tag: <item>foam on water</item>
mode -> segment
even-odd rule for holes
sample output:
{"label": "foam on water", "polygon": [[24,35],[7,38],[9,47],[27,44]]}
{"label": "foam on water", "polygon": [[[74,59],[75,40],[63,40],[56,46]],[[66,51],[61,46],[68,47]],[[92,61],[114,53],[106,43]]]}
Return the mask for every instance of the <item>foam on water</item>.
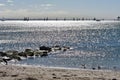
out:
{"label": "foam on water", "polygon": [[18,41],[14,40],[0,40],[0,43],[16,43]]}
{"label": "foam on water", "polygon": [[[28,65],[27,63],[25,64],[10,64],[8,65],[18,66],[29,67],[34,68],[32,67],[39,68],[47,68],[56,69],[60,69],[73,70],[85,70],[81,68],[75,68],[63,67],[54,67],[50,66],[38,65]],[[92,70],[90,69],[85,69],[88,70]]]}

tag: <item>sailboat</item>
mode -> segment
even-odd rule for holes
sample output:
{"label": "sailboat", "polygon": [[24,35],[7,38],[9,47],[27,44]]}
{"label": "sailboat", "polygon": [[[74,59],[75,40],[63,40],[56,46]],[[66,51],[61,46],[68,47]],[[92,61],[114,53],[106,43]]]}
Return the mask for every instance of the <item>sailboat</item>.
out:
{"label": "sailboat", "polygon": [[5,21],[5,20],[4,16],[1,20],[1,21]]}

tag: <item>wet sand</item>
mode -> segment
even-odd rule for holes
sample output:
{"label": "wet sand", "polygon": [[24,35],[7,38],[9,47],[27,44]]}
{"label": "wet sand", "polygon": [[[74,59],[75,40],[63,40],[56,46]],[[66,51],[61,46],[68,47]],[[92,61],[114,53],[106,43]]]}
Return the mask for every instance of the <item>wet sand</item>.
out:
{"label": "wet sand", "polygon": [[66,69],[52,68],[36,67],[27,66],[23,66],[7,65],[0,65],[0,80],[120,80],[120,71],[103,70],[87,70],[75,69],[77,70],[73,69]]}

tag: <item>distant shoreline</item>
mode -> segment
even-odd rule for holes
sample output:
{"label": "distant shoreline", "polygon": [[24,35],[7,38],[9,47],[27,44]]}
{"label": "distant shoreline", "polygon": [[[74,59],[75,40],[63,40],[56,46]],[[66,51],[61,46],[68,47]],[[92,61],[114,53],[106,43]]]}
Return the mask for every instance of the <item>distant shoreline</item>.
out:
{"label": "distant shoreline", "polygon": [[119,22],[120,20],[31,20],[26,21],[22,20],[3,20],[5,21],[1,20],[0,21],[0,22],[13,21],[22,21],[26,22],[35,21],[43,21],[41,22],[45,21],[43,22],[52,21],[57,21],[55,22],[61,21],[65,21],[66,22],[67,21],[78,22],[81,21],[79,22],[89,21],[87,22],[91,21],[96,22],[101,22],[102,21],[102,22],[106,21],[110,21]]}
{"label": "distant shoreline", "polygon": [[64,19],[60,18],[62,19],[56,19],[58,18],[54,19],[45,18],[35,19],[29,19],[29,17],[22,19],[15,19],[3,18],[4,19],[0,18],[0,21],[120,21],[120,20],[116,19],[98,19],[94,18],[96,19],[83,18],[84,19],[80,18],[72,18],[74,19],[70,18],[71,19],[67,18],[62,18]]}

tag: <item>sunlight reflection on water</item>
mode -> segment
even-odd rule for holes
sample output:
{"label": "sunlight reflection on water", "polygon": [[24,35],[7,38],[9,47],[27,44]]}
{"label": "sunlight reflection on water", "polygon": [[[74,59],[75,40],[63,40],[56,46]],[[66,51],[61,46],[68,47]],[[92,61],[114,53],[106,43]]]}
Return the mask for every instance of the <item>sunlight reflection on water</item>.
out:
{"label": "sunlight reflection on water", "polygon": [[103,66],[105,68],[111,68],[115,66],[117,66],[119,69],[120,63],[120,53],[119,55],[120,49],[120,22],[108,21],[94,22],[96,21],[27,21],[29,22],[23,21],[6,21],[4,22],[0,22],[0,49],[1,51],[12,50],[24,51],[24,49],[28,48],[35,49],[40,48],[38,47],[42,45],[49,46],[58,45],[65,46],[69,46],[73,48],[73,49],[70,50],[65,52],[61,52],[51,53],[48,57],[42,58],[37,58],[33,60],[24,60],[18,63],[26,64],[25,63],[29,64],[51,66],[57,67],[61,67],[80,68],[80,67],[82,64],[86,64],[88,68],[95,67],[97,67],[99,65]]}

